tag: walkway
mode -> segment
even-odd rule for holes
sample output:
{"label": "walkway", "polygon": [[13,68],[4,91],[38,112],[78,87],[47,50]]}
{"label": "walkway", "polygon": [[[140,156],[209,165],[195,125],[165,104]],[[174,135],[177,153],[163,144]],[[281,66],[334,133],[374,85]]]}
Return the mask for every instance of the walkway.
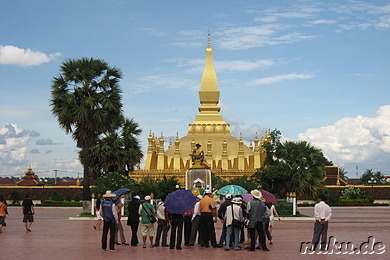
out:
{"label": "walkway", "polygon": [[[94,221],[71,221],[67,219],[80,213],[81,208],[37,208],[35,217],[36,221],[32,226],[32,233],[25,233],[21,212],[21,208],[9,208],[10,215],[6,220],[7,226],[3,228],[4,232],[0,234],[0,259],[53,259],[57,260],[64,259],[106,259],[110,258],[121,259],[165,259],[169,260],[180,259],[238,259],[242,260],[257,259],[345,259],[390,259],[390,208],[334,208],[332,222],[330,223],[329,236],[334,236],[338,241],[351,242],[357,246],[366,241],[372,235],[376,242],[382,242],[386,247],[386,252],[381,255],[305,255],[300,253],[301,242],[311,242],[313,227],[313,220],[294,220],[276,221],[274,231],[274,244],[269,246],[271,251],[265,252],[257,250],[253,252],[243,251],[231,251],[225,252],[222,247],[217,249],[196,247],[188,248],[184,246],[181,251],[164,248],[149,248],[122,246],[117,246],[118,252],[101,252],[100,245],[101,232],[93,230]],[[313,208],[301,208],[300,213],[311,215]],[[128,241],[130,238],[130,229],[126,226],[125,234]],[[221,225],[217,224],[217,241],[221,230]]]}

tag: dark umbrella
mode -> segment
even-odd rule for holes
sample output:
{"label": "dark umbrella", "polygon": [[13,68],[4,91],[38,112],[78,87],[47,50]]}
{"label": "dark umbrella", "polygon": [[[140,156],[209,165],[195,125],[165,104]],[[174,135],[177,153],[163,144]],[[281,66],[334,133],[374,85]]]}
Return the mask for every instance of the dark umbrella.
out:
{"label": "dark umbrella", "polygon": [[117,197],[119,197],[124,194],[130,191],[131,191],[131,189],[125,188],[121,188],[117,190],[112,193],[116,194]]}
{"label": "dark umbrella", "polygon": [[[275,196],[271,193],[265,190],[260,189],[259,191],[261,192],[265,202],[269,202],[273,204],[277,204],[278,202]],[[249,193],[245,193],[247,194],[242,194],[243,200],[247,203],[252,200],[254,199],[253,195]]]}
{"label": "dark umbrella", "polygon": [[261,192],[263,197],[265,201],[265,202],[269,202],[273,204],[277,204],[278,202],[275,196],[271,193],[265,190],[261,189],[259,191]]}
{"label": "dark umbrella", "polygon": [[193,208],[195,203],[196,203],[196,198],[192,193],[190,190],[178,190],[168,195],[167,196],[164,204],[169,213],[174,214],[182,214],[187,211]]}

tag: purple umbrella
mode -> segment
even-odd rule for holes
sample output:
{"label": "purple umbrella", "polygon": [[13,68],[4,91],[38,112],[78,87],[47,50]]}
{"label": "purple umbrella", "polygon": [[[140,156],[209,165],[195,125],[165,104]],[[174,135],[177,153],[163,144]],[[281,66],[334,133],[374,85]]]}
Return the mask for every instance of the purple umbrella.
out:
{"label": "purple umbrella", "polygon": [[[278,202],[275,196],[271,193],[265,190],[261,189],[259,191],[261,192],[265,202],[269,202],[273,204],[277,204]],[[255,198],[249,193],[244,193],[246,194],[242,194],[242,196],[243,200],[247,203]]]}
{"label": "purple umbrella", "polygon": [[278,202],[275,196],[271,193],[265,190],[261,189],[259,191],[261,192],[263,197],[265,200],[265,202],[269,202],[273,204],[277,204]]}
{"label": "purple umbrella", "polygon": [[253,195],[249,193],[246,193],[241,195],[244,201],[247,203],[252,200],[254,199]]}
{"label": "purple umbrella", "polygon": [[182,214],[187,211],[193,208],[195,203],[196,203],[196,199],[194,195],[192,194],[191,190],[178,190],[166,196],[165,203],[164,203],[169,213],[174,214],[174,213],[178,214]]}

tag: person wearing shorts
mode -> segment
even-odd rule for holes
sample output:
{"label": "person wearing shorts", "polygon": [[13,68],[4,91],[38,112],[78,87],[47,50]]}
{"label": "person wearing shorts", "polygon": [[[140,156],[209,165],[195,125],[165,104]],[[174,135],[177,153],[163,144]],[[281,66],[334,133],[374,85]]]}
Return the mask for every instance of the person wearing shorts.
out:
{"label": "person wearing shorts", "polygon": [[143,248],[146,248],[146,243],[147,237],[149,237],[150,243],[150,248],[153,248],[154,226],[154,224],[150,222],[149,216],[154,216],[155,218],[155,211],[154,207],[150,202],[151,198],[148,194],[145,198],[145,202],[140,205],[139,210],[138,212],[141,217],[141,230],[143,241]]}
{"label": "person wearing shorts", "polygon": [[34,216],[33,216],[35,213],[33,201],[29,198],[29,194],[26,194],[22,204],[23,222],[25,223],[26,233],[32,232],[31,231],[31,226],[34,221]]}

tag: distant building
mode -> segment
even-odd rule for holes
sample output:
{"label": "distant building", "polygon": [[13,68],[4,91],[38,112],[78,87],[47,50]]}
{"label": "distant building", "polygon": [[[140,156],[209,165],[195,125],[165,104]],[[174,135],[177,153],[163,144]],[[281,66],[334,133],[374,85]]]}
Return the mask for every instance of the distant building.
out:
{"label": "distant building", "polygon": [[15,185],[15,182],[9,178],[7,177],[5,178],[0,178],[0,186],[11,186]]}
{"label": "distant building", "polygon": [[39,179],[37,175],[35,175],[34,170],[33,172],[31,167],[30,165],[28,169],[25,173],[25,176],[20,180],[15,183],[18,186],[40,186],[44,184],[39,180]]}
{"label": "distant building", "polygon": [[326,170],[324,180],[326,186],[346,186],[348,183],[340,177],[340,168],[337,166],[326,166]]}

